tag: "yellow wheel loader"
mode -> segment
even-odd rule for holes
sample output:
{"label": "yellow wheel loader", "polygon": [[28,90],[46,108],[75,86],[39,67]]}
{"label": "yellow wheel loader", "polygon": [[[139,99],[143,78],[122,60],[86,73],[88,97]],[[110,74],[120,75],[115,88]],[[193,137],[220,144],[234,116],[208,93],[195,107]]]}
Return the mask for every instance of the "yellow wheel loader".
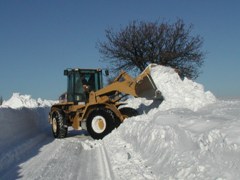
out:
{"label": "yellow wheel loader", "polygon": [[52,130],[54,138],[66,138],[68,131],[68,127],[71,126],[76,130],[86,129],[93,139],[101,139],[108,134],[115,128],[119,126],[126,118],[138,115],[137,111],[133,108],[127,107],[120,108],[121,105],[125,105],[125,103],[119,101],[129,95],[136,97],[143,97],[149,99],[162,99],[161,93],[157,88],[150,74],[150,68],[155,65],[149,65],[137,78],[133,78],[122,70],[119,75],[115,78],[113,82],[105,87],[103,87],[102,69],[68,69],[64,70],[64,75],[67,76],[67,92],[60,96],[59,103],[53,105],[49,114],[49,122],[52,126]]}

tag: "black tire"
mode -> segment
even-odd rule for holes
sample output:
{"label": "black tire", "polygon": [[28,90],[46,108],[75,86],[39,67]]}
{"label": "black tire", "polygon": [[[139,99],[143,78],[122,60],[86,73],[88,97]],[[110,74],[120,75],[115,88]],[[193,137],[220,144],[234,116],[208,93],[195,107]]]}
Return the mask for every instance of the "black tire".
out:
{"label": "black tire", "polygon": [[88,117],[87,120],[87,129],[89,133],[93,139],[101,139],[111,132],[116,126],[116,121],[118,121],[119,120],[114,118],[114,114],[111,110],[104,108],[99,108],[97,109],[92,111]]}
{"label": "black tire", "polygon": [[52,119],[52,132],[54,137],[57,138],[65,138],[67,135],[68,130],[67,125],[65,125],[64,119],[63,112],[59,111],[56,111]]}
{"label": "black tire", "polygon": [[137,112],[138,111],[134,109],[129,107],[124,107],[120,109],[119,110],[124,117],[127,118],[135,116],[138,116],[140,114]]}

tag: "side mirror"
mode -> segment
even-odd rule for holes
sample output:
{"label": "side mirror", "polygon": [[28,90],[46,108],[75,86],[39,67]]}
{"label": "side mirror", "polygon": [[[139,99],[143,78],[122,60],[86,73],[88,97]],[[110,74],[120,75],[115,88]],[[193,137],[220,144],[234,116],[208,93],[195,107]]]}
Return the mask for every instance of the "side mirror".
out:
{"label": "side mirror", "polygon": [[69,71],[68,70],[64,70],[64,75],[67,76],[68,76]]}
{"label": "side mirror", "polygon": [[105,71],[105,75],[108,76],[109,76],[109,70],[107,68]]}

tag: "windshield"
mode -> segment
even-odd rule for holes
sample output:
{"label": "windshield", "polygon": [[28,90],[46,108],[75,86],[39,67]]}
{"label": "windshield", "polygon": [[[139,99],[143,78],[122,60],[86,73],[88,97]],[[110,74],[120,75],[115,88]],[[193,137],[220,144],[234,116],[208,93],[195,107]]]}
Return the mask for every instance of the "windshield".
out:
{"label": "windshield", "polygon": [[66,75],[68,76],[67,93],[67,98],[68,102],[86,102],[86,101],[89,97],[89,93],[92,91],[96,91],[102,88],[102,76],[101,71],[97,70],[91,70],[79,69],[77,70],[73,69],[75,70],[70,70]]}

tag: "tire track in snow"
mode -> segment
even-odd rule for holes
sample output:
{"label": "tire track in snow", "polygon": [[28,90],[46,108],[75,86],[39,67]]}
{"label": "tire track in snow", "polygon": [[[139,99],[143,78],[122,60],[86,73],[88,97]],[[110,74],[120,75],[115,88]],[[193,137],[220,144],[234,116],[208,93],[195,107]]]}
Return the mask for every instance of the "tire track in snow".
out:
{"label": "tire track in snow", "polygon": [[101,160],[100,161],[102,165],[100,166],[103,168],[101,168],[104,175],[105,176],[104,179],[108,180],[115,179],[114,176],[112,169],[110,165],[110,161],[107,153],[106,148],[104,144],[104,142],[102,142],[102,144],[99,148],[100,153],[99,154]]}
{"label": "tire track in snow", "polygon": [[[108,156],[104,142],[100,140],[87,140],[83,142],[82,143],[82,144],[85,150],[89,151],[90,154],[95,153],[95,157],[97,157],[97,162],[92,155],[88,156],[88,157],[92,157],[91,160],[91,162],[96,162],[97,164],[97,168],[96,166],[97,171],[101,172],[99,177],[100,179],[109,180],[115,179],[111,164]],[[92,164],[91,166],[93,166]]]}

